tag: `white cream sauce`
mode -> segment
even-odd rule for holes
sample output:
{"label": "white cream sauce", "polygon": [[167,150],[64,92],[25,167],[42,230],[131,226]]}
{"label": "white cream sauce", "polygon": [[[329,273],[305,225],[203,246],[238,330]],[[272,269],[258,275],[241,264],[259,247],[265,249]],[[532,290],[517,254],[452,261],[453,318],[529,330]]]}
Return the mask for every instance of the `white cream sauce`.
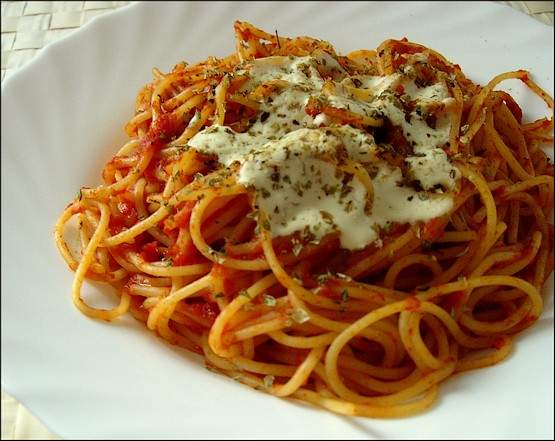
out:
{"label": "white cream sauce", "polygon": [[[424,87],[417,87],[410,67],[403,72],[383,77],[358,75],[355,82],[367,97],[363,99],[351,93],[355,83],[331,55],[321,52],[309,57],[271,57],[255,60],[248,71],[249,79],[241,89],[248,92],[255,84],[279,80],[279,88],[261,103],[259,118],[246,133],[238,133],[227,127],[215,125],[206,128],[191,139],[187,145],[201,152],[216,155],[221,163],[228,166],[237,161],[241,164],[237,182],[254,189],[258,206],[269,216],[271,234],[275,237],[308,230],[316,240],[332,231],[339,231],[341,246],[351,250],[360,249],[379,239],[379,232],[393,223],[426,221],[448,212],[453,206],[452,193],[461,174],[449,161],[442,147],[449,140],[450,120],[448,115],[437,119],[435,127],[431,128],[417,113],[406,114],[393,99],[392,87],[402,84],[407,99],[416,102],[420,110],[432,105],[449,105],[453,99],[444,83],[440,82]],[[379,158],[379,147],[372,136],[351,126],[334,124],[333,118],[322,114],[312,117],[306,113],[305,108],[310,98],[322,98],[325,83],[333,84],[333,93],[326,93],[327,105],[376,118],[388,118],[392,124],[402,128],[405,138],[412,143],[414,155],[406,159],[412,178],[418,179],[424,191],[441,185],[443,192],[418,191],[403,184],[402,170]]]}

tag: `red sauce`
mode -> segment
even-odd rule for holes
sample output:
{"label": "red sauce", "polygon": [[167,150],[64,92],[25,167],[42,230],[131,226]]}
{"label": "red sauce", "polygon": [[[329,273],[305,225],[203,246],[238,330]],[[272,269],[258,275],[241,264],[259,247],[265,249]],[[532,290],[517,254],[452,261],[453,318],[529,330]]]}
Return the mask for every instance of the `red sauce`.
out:
{"label": "red sauce", "polygon": [[242,40],[247,41],[252,37],[252,34],[249,28],[245,29],[240,29],[240,24],[237,20],[234,24],[234,28],[235,32],[240,34]]}
{"label": "red sauce", "polygon": [[172,257],[172,262],[173,266],[181,266],[202,263],[208,261],[200,252],[191,240],[189,240],[179,245],[175,243],[171,244],[168,248],[168,256]]}
{"label": "red sauce", "polygon": [[252,285],[253,281],[250,277],[245,277],[239,278],[240,271],[220,265],[221,264],[214,263],[211,270],[211,275],[216,279],[222,281],[223,289],[223,294],[227,296],[233,296],[240,292],[242,289],[246,289]]}
{"label": "red sauce", "polygon": [[305,110],[306,114],[314,118],[319,114],[321,113],[322,109],[322,103],[321,103],[317,100],[311,97],[308,101],[305,107]]}
{"label": "red sauce", "polygon": [[191,215],[195,205],[196,205],[196,201],[192,200],[193,201],[186,201],[181,209],[173,216],[173,220],[178,228],[189,228],[190,221]]}
{"label": "red sauce", "polygon": [[219,309],[216,303],[208,302],[201,299],[196,299],[189,302],[182,303],[184,309],[192,315],[203,319],[207,321],[212,325],[219,313]]}
{"label": "red sauce", "polygon": [[406,299],[408,303],[407,309],[410,311],[417,310],[420,306],[420,300],[413,296],[410,296],[406,298]]}
{"label": "red sauce", "polygon": [[135,225],[138,221],[138,213],[133,200],[130,198],[133,196],[123,193],[114,197],[117,210],[115,210],[110,218],[109,230],[112,234],[116,234]]}
{"label": "red sauce", "polygon": [[166,254],[165,249],[161,248],[158,241],[153,241],[141,247],[140,254],[143,259],[148,262],[152,262],[162,260]]}
{"label": "red sauce", "polygon": [[505,195],[506,185],[502,185],[494,191],[493,194],[495,200],[500,203],[505,201]]}
{"label": "red sauce", "polygon": [[505,345],[505,340],[502,338],[497,338],[495,342],[495,348],[498,350],[502,349]]}
{"label": "red sauce", "polygon": [[340,285],[338,281],[334,279],[329,279],[331,280],[326,281],[325,285],[321,286],[317,291],[318,296],[325,297],[334,300],[338,302],[342,302],[343,300],[342,294],[341,294],[339,286]]}
{"label": "red sauce", "polygon": [[437,217],[427,221],[421,233],[421,237],[423,240],[432,241],[443,235],[445,228],[447,224],[447,219],[444,217]]}
{"label": "red sauce", "polygon": [[526,327],[528,327],[530,326],[538,320],[538,316],[531,314],[527,314],[521,322],[520,324]]}
{"label": "red sauce", "polygon": [[460,308],[464,304],[466,296],[464,291],[456,291],[446,296],[442,306],[450,315],[452,311]]}

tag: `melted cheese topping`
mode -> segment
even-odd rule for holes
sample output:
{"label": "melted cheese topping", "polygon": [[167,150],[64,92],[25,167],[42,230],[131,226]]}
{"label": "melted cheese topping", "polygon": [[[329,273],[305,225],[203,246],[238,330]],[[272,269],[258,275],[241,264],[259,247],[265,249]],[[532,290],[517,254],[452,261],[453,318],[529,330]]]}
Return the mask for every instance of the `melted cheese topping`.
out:
{"label": "melted cheese topping", "polygon": [[[206,128],[191,139],[187,145],[204,153],[216,155],[221,163],[228,166],[235,162],[241,163],[238,179],[239,183],[254,189],[258,206],[268,215],[272,237],[285,235],[298,231],[308,233],[315,241],[331,231],[339,231],[341,246],[351,250],[359,249],[379,240],[379,232],[393,223],[426,221],[448,212],[453,206],[452,193],[461,174],[449,161],[442,147],[448,141],[451,122],[448,112],[438,117],[432,129],[421,115],[430,107],[447,106],[452,102],[447,86],[441,82],[418,87],[411,65],[399,73],[383,77],[362,75],[351,78],[332,56],[323,51],[310,57],[277,56],[254,60],[247,74],[249,79],[241,89],[248,92],[257,84],[272,81],[278,84],[277,90],[260,103],[258,120],[244,133],[236,133],[230,127],[215,125]],[[422,191],[406,186],[401,169],[388,163],[379,156],[380,148],[370,134],[347,125],[339,125],[326,115],[320,114],[313,118],[305,112],[306,103],[315,98],[325,99],[330,106],[374,118],[387,118],[392,124],[401,128],[405,138],[412,144],[413,154],[405,159],[412,178],[419,181]],[[403,87],[405,100],[410,100],[415,111],[407,114],[393,94],[393,88]],[[443,190],[437,193],[426,191],[439,187]]]}

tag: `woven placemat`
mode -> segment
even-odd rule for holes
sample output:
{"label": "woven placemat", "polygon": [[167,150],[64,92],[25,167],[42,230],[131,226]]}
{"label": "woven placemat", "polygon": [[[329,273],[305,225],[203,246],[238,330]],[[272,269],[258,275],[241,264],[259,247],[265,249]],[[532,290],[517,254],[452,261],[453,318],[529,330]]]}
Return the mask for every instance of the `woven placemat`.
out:
{"label": "woven placemat", "polygon": [[126,1],[1,1],[1,35],[2,43],[1,72],[2,80],[32,59],[41,49],[50,43],[68,35],[96,16],[105,14],[132,2]]}
{"label": "woven placemat", "polygon": [[[1,75],[2,81],[20,68],[40,52],[40,50],[50,43],[68,35],[75,31],[92,18],[112,11],[132,3],[128,1],[1,1]],[[2,416],[1,425],[1,440],[58,439],[46,428],[20,403],[2,390],[1,403]],[[498,1],[497,3],[508,5],[529,15],[546,24],[554,26],[554,1]]]}
{"label": "woven placemat", "polygon": [[[1,75],[2,80],[32,59],[44,46],[73,32],[92,18],[126,5],[133,2],[125,1],[1,1],[1,32],[2,42]],[[553,25],[554,21],[554,1],[498,1],[497,3],[508,5],[524,12],[545,23]]]}

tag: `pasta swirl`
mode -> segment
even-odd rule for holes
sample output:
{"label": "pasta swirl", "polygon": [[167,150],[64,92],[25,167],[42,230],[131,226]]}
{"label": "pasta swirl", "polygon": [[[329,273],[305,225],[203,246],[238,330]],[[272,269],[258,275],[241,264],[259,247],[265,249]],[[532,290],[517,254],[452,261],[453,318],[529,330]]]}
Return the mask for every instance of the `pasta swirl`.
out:
{"label": "pasta swirl", "polygon": [[[543,148],[553,144],[553,99],[523,70],[500,74],[483,87],[465,77],[460,67],[428,47],[405,40],[386,40],[375,50],[358,50],[342,56],[327,42],[308,37],[287,38],[266,32],[248,23],[235,22],[236,52],[221,60],[211,57],[197,64],[178,63],[169,74],[154,69],[154,80],[138,92],[134,115],[124,128],[131,139],[106,163],[101,187],[83,189],[61,214],[53,232],[61,254],[75,275],[71,298],[79,310],[92,318],[111,321],[128,312],[165,340],[203,355],[207,366],[256,389],[280,397],[293,397],[341,414],[381,418],[401,417],[423,411],[435,403],[441,383],[456,373],[491,366],[510,355],[514,336],[534,324],[543,311],[542,287],[553,270],[553,165]],[[499,84],[517,78],[544,102],[552,115],[524,123],[523,110]],[[111,310],[89,305],[80,293],[86,279],[105,282],[113,287],[118,301]],[[78,250],[69,245],[69,231],[78,231]]]}

